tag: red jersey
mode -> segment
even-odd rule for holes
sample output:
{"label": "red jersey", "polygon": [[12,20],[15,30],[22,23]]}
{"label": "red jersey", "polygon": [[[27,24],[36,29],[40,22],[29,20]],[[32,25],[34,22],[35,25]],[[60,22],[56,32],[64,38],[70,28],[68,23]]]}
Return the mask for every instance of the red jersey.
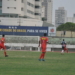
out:
{"label": "red jersey", "polygon": [[0,50],[1,48],[6,49],[5,44],[4,46],[5,40],[5,38],[3,36],[0,41]]}
{"label": "red jersey", "polygon": [[3,36],[0,41],[1,44],[4,44],[5,42],[5,38]]}
{"label": "red jersey", "polygon": [[1,42],[1,37],[0,39],[0,44]]}
{"label": "red jersey", "polygon": [[41,37],[40,39],[41,47],[46,47],[48,40],[48,38],[46,37]]}

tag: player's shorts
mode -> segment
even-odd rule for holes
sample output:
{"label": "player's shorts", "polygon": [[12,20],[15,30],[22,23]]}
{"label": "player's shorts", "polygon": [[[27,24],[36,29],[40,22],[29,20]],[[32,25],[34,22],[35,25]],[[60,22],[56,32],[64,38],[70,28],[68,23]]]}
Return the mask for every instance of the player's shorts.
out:
{"label": "player's shorts", "polygon": [[0,49],[5,49],[7,48],[3,45],[5,44],[0,44]]}
{"label": "player's shorts", "polygon": [[63,45],[62,47],[63,51],[65,47]]}
{"label": "player's shorts", "polygon": [[46,52],[46,47],[40,47],[42,48],[42,52]]}
{"label": "player's shorts", "polygon": [[62,46],[63,51],[64,49],[64,47]]}
{"label": "player's shorts", "polygon": [[68,48],[64,47],[64,51],[68,50]]}

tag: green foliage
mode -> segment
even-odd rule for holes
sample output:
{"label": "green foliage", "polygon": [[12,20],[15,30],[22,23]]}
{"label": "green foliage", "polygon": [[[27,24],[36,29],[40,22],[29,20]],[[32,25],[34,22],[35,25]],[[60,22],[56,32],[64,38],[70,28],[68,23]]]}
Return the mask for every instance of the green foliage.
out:
{"label": "green foliage", "polygon": [[58,27],[57,26],[57,31],[75,31],[75,23],[68,22],[64,24],[63,24]]}
{"label": "green foliage", "polygon": [[7,52],[9,56],[10,57],[4,57],[3,52],[4,51],[0,51],[0,75],[74,75],[75,73],[75,65],[74,61],[75,63],[75,59],[74,56],[75,58],[75,53],[66,53],[63,55],[59,54],[61,53],[53,52],[47,52],[45,57],[46,61],[38,61],[39,55],[40,57],[41,52],[32,52],[28,51],[30,52],[26,51],[7,51]]}

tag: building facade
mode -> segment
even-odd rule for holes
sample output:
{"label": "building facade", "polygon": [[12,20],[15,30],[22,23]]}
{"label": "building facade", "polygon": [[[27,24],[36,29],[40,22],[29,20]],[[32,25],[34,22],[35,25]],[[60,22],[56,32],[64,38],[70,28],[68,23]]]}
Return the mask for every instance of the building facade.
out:
{"label": "building facade", "polygon": [[25,18],[10,18],[4,17],[0,17],[0,25],[4,25],[15,26],[42,26],[43,25],[43,21],[35,19]]}
{"label": "building facade", "polygon": [[67,11],[63,8],[65,7],[60,7],[56,10],[55,11],[55,23],[56,27],[57,27],[62,24],[66,23],[67,13]]}
{"label": "building facade", "polygon": [[73,14],[73,17],[67,17],[66,22],[70,22],[75,23],[75,14]]}
{"label": "building facade", "polygon": [[53,0],[43,0],[43,5],[45,8],[44,12],[45,14],[44,15],[46,16],[44,16],[47,20],[48,23],[52,23],[52,14],[53,4]]}
{"label": "building facade", "polygon": [[37,19],[41,19],[42,15],[41,17],[41,11],[42,13],[41,8],[42,10],[41,5],[41,0],[0,0],[0,17],[14,17],[19,18],[17,17],[26,18],[30,18]]}
{"label": "building facade", "polygon": [[75,17],[67,17],[66,22],[70,22],[75,23]]}

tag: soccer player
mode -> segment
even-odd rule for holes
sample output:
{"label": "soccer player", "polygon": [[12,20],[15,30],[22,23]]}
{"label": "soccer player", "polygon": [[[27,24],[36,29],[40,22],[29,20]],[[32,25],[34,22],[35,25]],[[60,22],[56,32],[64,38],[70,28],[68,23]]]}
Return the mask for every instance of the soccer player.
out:
{"label": "soccer player", "polygon": [[62,43],[61,41],[62,49],[61,54],[65,53],[63,52],[66,51],[67,51],[68,54],[68,49],[66,47],[66,43],[64,39],[63,39]]}
{"label": "soccer player", "polygon": [[0,40],[0,49],[3,49],[4,51],[4,53],[5,57],[9,57],[8,56],[6,52],[6,48],[4,44],[5,42],[5,35],[3,34],[1,39]]}
{"label": "soccer player", "polygon": [[42,52],[40,56],[39,61],[45,61],[44,56],[45,58],[46,49],[48,41],[48,37],[46,37],[47,35],[48,34],[44,33],[44,36],[40,38],[39,44],[39,48],[41,44],[41,50]]}

